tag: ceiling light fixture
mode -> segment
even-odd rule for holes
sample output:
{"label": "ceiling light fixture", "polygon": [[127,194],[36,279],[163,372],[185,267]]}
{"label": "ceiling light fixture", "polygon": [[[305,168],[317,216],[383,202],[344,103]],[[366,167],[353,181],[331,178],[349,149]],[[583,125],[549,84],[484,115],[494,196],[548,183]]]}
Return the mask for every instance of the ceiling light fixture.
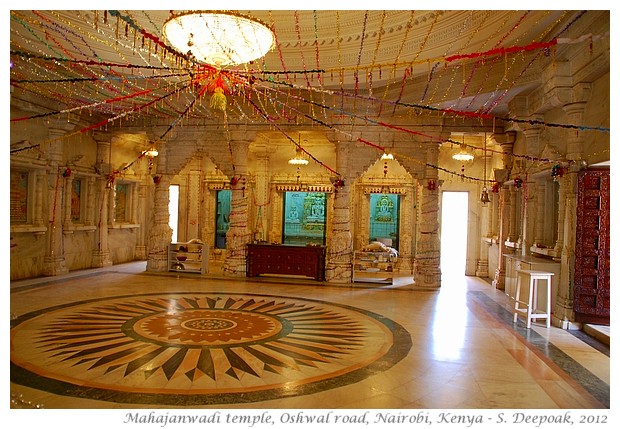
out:
{"label": "ceiling light fixture", "polygon": [[487,152],[486,147],[486,134],[485,132],[484,139],[484,159],[483,157],[484,163],[483,184],[483,188],[481,194],[480,201],[481,201],[483,205],[485,205],[491,201],[489,195],[488,190],[486,184],[487,177],[486,152]]}
{"label": "ceiling light fixture", "polygon": [[144,155],[149,156],[147,157],[153,158],[158,156],[158,152],[156,148],[153,146],[151,146],[148,150],[144,152]]}
{"label": "ceiling light fixture", "polygon": [[310,162],[305,158],[301,149],[301,148],[297,147],[295,156],[293,158],[289,159],[288,163],[294,165],[306,165]]}
{"label": "ceiling light fixture", "polygon": [[384,152],[382,156],[381,155],[381,160],[393,160],[394,158],[394,156],[390,153]]}
{"label": "ceiling light fixture", "polygon": [[273,32],[268,26],[256,19],[228,11],[191,11],[186,13],[174,14],[163,24],[163,32],[168,41],[181,53],[193,58],[199,62],[219,67],[243,64],[263,57],[272,48],[275,38]]}
{"label": "ceiling light fixture", "polygon": [[463,138],[463,143],[461,143],[459,152],[458,152],[451,157],[456,160],[465,162],[466,161],[471,161],[475,158],[474,157],[471,153],[467,151],[467,147],[464,142],[464,135]]}

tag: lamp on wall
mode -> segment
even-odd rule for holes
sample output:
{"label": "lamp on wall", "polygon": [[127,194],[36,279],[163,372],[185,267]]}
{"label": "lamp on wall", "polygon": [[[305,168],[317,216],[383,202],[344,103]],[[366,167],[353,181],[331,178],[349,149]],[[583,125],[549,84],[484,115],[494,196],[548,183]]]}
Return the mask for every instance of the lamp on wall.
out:
{"label": "lamp on wall", "polygon": [[163,24],[163,33],[171,45],[178,51],[200,62],[218,67],[242,64],[261,58],[272,48],[275,38],[273,32],[269,27],[256,19],[229,11],[193,11],[179,14],[174,14]]}

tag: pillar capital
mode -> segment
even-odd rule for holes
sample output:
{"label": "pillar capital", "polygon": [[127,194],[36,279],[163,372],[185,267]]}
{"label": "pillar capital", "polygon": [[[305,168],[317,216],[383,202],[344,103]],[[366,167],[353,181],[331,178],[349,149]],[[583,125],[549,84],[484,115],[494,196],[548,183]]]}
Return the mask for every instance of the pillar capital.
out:
{"label": "pillar capital", "polygon": [[506,147],[514,145],[516,138],[516,131],[510,131],[503,133],[493,133],[491,137],[496,143],[503,147],[506,146]]}
{"label": "pillar capital", "polygon": [[66,120],[56,119],[52,119],[48,121],[48,131],[50,136],[55,135],[63,135],[75,129],[75,124],[71,122]]}
{"label": "pillar capital", "polygon": [[111,143],[112,135],[111,133],[97,130],[96,130],[91,133],[92,138],[97,142],[97,144]]}
{"label": "pillar capital", "polygon": [[255,140],[257,135],[256,131],[247,129],[247,126],[243,125],[239,125],[230,130],[230,137],[231,143],[236,141],[249,143]]}

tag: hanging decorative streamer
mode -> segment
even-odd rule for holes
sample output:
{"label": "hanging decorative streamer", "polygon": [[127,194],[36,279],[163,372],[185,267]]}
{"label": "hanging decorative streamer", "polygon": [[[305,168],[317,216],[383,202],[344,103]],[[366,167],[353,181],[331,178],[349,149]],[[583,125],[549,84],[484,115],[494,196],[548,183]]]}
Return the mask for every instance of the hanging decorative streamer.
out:
{"label": "hanging decorative streamer", "polygon": [[[483,59],[474,62],[469,72],[469,78],[463,82],[463,87],[461,90],[461,97],[465,97],[468,89],[476,74],[479,67],[487,63],[486,57],[481,58]],[[507,14],[504,20],[500,25],[498,25],[494,33],[490,34],[486,41],[484,42],[483,47],[492,39],[503,29],[506,27],[511,16]],[[495,42],[494,48],[499,45]],[[506,37],[506,35],[503,36]]]}
{"label": "hanging decorative streamer", "polygon": [[181,87],[163,96],[156,98],[149,102],[139,106],[137,106],[128,111],[123,112],[115,117],[109,118],[76,131],[62,135],[53,139],[47,140],[41,143],[35,144],[29,146],[11,150],[11,154],[34,148],[38,148],[39,146],[80,134],[91,130],[100,128],[118,119],[141,110],[182,90],[186,89],[190,85]]}
{"label": "hanging decorative streamer", "polygon": [[[471,21],[473,20],[473,15],[476,11],[470,11],[470,16],[465,20],[459,29],[458,33],[453,37],[451,42],[445,50],[444,55],[445,56],[451,51],[455,43],[462,40],[462,35],[469,26]],[[441,62],[435,62],[429,74],[427,82],[425,88],[421,97],[420,101],[426,100],[426,96],[432,79],[434,74],[440,63]],[[467,46],[469,42],[474,36],[475,32],[471,32],[470,36],[468,40],[461,44],[461,46]],[[429,104],[432,104],[432,100],[434,99],[434,94],[430,97]],[[452,86],[453,78],[450,83],[450,87]],[[436,86],[435,90],[438,88]],[[445,91],[448,93],[448,90]]]}
{"label": "hanging decorative streamer", "polygon": [[[502,58],[504,58],[504,64],[505,64],[503,77],[499,82],[503,82],[507,79],[508,73],[508,69],[507,65],[508,57],[508,52],[503,52],[496,56],[491,56],[492,61],[497,62]],[[514,32],[525,19],[530,11],[526,11],[507,33],[494,45],[498,46],[513,32]],[[484,84],[481,83],[474,96],[470,98],[469,102],[464,108],[468,110],[474,105],[478,97],[484,90]],[[487,82],[491,75],[492,67],[488,65],[487,60],[483,60],[482,63],[488,66],[485,69],[485,75],[482,79],[482,82]],[[517,57],[513,56],[513,61]],[[476,65],[480,63],[479,61]]]}
{"label": "hanging decorative streamer", "polygon": [[[498,96],[496,95],[502,92],[502,85],[508,83],[510,72],[520,58],[523,59],[523,55],[513,55],[510,61],[508,54],[504,54],[504,74],[501,80],[498,82],[494,91],[490,91],[486,90],[485,92],[489,92],[487,100],[478,107],[477,111],[482,112],[490,112],[491,110],[487,106]],[[537,28],[541,24],[550,12],[549,11],[545,11],[544,15],[538,18],[538,20],[534,23],[526,23],[527,26]],[[553,27],[557,24],[555,22],[550,24],[546,29],[542,31],[542,35],[540,37],[540,41],[545,40]],[[481,85],[476,96],[477,97],[483,90]],[[516,83],[512,81],[512,85],[508,88],[511,88]]]}
{"label": "hanging decorative streamer", "polygon": [[275,46],[276,46],[280,61],[282,68],[282,73],[284,73],[287,82],[291,82],[288,74],[286,65],[284,61],[280,43],[279,44],[275,23],[271,11],[269,11],[269,15],[271,22],[271,26],[273,30],[275,41]]}
{"label": "hanging decorative streamer", "polygon": [[453,55],[445,58],[446,63],[467,58],[473,58],[502,56],[508,54],[513,54],[519,52],[523,52],[547,49],[558,44],[558,39],[554,39],[548,42],[534,42],[524,46],[512,46],[505,48],[497,48],[491,49],[485,52],[476,52],[469,54],[465,54]]}
{"label": "hanging decorative streamer", "polygon": [[[579,38],[581,39],[577,41],[573,41],[575,43],[579,42],[580,41],[582,42],[587,39],[583,38]],[[568,43],[573,42],[570,40],[563,39],[563,40],[564,43]],[[490,52],[491,51],[486,51],[488,52],[483,53],[488,55]],[[116,66],[124,66],[121,64],[116,64]],[[370,65],[375,68],[376,64],[375,64]],[[307,72],[307,70],[302,72]],[[590,38],[589,39],[593,39],[591,38]],[[99,64],[101,64],[100,62]],[[126,64],[125,66],[127,66]]]}
{"label": "hanging decorative streamer", "polygon": [[[413,61],[417,60],[422,51],[425,47],[437,21],[440,15],[436,13],[434,19],[422,43],[421,44],[419,49],[415,56]],[[404,76],[403,77],[400,93],[396,101],[400,102],[403,94],[407,76]],[[393,108],[392,116],[395,114],[397,105],[395,104]],[[431,78],[431,73],[429,70],[428,83]],[[405,69],[405,75],[406,75],[409,69]],[[430,66],[430,61],[426,63]]]}
{"label": "hanging decorative streamer", "polygon": [[115,16],[120,19],[128,23],[134,30],[138,32],[144,37],[155,43],[156,47],[159,46],[167,52],[173,55],[184,59],[188,61],[193,61],[187,55],[180,53],[170,47],[157,37],[149,33],[132,20],[128,15],[123,15],[120,11],[114,10],[109,10],[110,15]]}
{"label": "hanging decorative streamer", "polygon": [[67,78],[49,79],[10,79],[10,83],[14,85],[33,83],[68,83],[91,82],[120,81],[129,82],[127,81],[149,80],[174,77],[185,77],[190,76],[189,73],[173,73],[171,74],[167,74],[152,76],[127,76],[119,77],[115,76],[103,77],[98,76],[94,77]]}
{"label": "hanging decorative streamer", "polygon": [[[557,34],[553,39],[557,44],[558,37],[566,31],[586,13],[586,11],[582,11]],[[525,68],[521,72],[520,74],[513,79],[513,87],[517,81],[526,71],[533,62],[539,57],[541,53],[546,53],[549,48],[546,48],[536,53]],[[509,93],[506,89],[485,111],[490,111]]]}
{"label": "hanging decorative streamer", "polygon": [[112,67],[134,69],[163,70],[170,70],[170,67],[161,66],[139,65],[121,63],[90,60],[71,59],[64,57],[55,57],[45,56],[24,51],[11,50],[10,53],[17,56],[28,59],[28,58],[41,60],[44,61],[49,61],[55,63],[60,63],[65,62],[65,63],[85,65],[105,67]]}
{"label": "hanging decorative streamer", "polygon": [[[448,109],[436,109],[439,111],[446,113],[454,114],[458,114],[462,116],[469,116],[483,118],[488,118],[492,116],[488,115],[478,114],[474,114],[471,112],[461,112],[455,111]],[[116,15],[113,12],[109,13],[113,16],[117,16],[117,24],[119,18],[126,22],[125,30],[130,26],[135,29],[138,29],[138,26],[134,22],[132,18],[128,16]],[[185,115],[195,103],[199,97],[196,97],[184,112],[174,121],[173,126],[175,126]],[[392,103],[395,109],[397,105],[402,105],[407,107],[411,106],[405,103],[400,103],[400,98],[396,102],[392,102],[384,100],[381,102]],[[319,106],[323,108],[324,113],[328,107],[323,103],[317,103],[311,102],[309,106]],[[315,118],[314,111],[310,119],[320,124],[327,126],[326,123]],[[497,53],[491,51],[484,51],[481,56],[486,56],[497,55]],[[364,68],[360,66],[362,62],[358,62],[358,64],[355,68],[356,73],[359,73],[359,70],[368,69],[368,66]],[[306,80],[309,86],[308,75],[308,69],[307,71],[304,63],[304,70],[299,72],[306,76]],[[593,128],[570,125],[565,127],[584,129],[595,129]],[[132,111],[122,113],[114,118],[112,120],[124,117],[126,114],[134,112]],[[330,92],[324,91],[321,87],[320,93],[324,95],[325,94],[337,94],[337,92]],[[345,96],[351,97],[351,94],[345,94],[344,91],[341,91],[343,101]],[[430,108],[429,106],[420,106],[418,105],[414,107],[423,109]],[[516,122],[520,120],[515,120],[500,118],[497,119],[502,120],[506,120]],[[609,129],[599,128],[597,130],[609,131]],[[538,49],[533,44],[530,50]],[[452,58],[451,56],[450,61],[455,61],[459,58]],[[257,101],[260,102],[260,98],[257,91]],[[373,60],[373,64],[371,64],[371,67],[377,67]],[[374,101],[375,99],[372,97],[366,99]],[[262,113],[266,114],[266,110],[263,108]],[[382,123],[382,126],[388,126],[388,124]],[[524,120],[522,122],[531,122],[533,121]],[[403,82],[406,82],[405,76],[404,74]],[[313,92],[318,90],[310,88]],[[503,57],[506,58],[507,54],[506,52]],[[362,46],[363,44],[364,36],[362,39]],[[104,122],[109,124],[109,120]],[[318,50],[317,52],[317,60],[318,58]],[[427,38],[430,33],[430,30],[428,35],[427,33]],[[355,100],[359,97],[355,97],[354,100]],[[339,59],[340,57],[340,50],[339,52]],[[341,72],[344,69],[340,69]],[[538,120],[533,122],[539,122]],[[393,66],[396,62],[392,64]],[[100,104],[105,104],[104,102]],[[577,17],[575,20],[579,18]],[[361,56],[361,49],[360,54]],[[318,68],[318,61],[317,66]],[[281,110],[284,111],[284,109]]]}
{"label": "hanging decorative streamer", "polygon": [[[439,166],[421,161],[411,157],[399,154],[393,151],[389,152],[393,154],[405,159],[409,159],[424,166],[432,168],[446,172],[448,174],[460,177],[462,179],[468,179],[474,181],[484,181],[484,179],[464,175],[464,172],[458,173]],[[341,130],[335,128],[326,124],[323,124],[354,140],[376,149],[383,154],[386,150],[386,148],[380,145],[360,137],[356,137],[351,133]],[[317,162],[325,168],[333,171],[306,151],[280,129],[278,128],[287,138],[300,148]],[[431,137],[432,142],[432,136],[410,130],[406,130],[411,133],[428,137]],[[517,155],[500,152],[499,153],[516,156]],[[444,140],[437,138],[435,141],[440,142]],[[315,118],[310,118],[319,122],[321,122]],[[492,152],[492,150],[487,149],[488,152]],[[453,143],[459,143],[452,141],[448,140]]]}
{"label": "hanging decorative streamer", "polygon": [[[381,44],[384,31],[384,24],[386,16],[386,12],[385,9],[382,13],[381,20],[378,32],[378,36],[374,52],[372,61],[368,70],[366,74],[368,83],[367,84],[368,93],[372,98],[373,94],[373,71]],[[367,103],[367,107],[366,112],[367,116],[370,113],[371,103]]]}
{"label": "hanging decorative streamer", "polygon": [[[314,41],[315,51],[315,56],[316,70],[320,69],[319,52],[319,37],[318,32],[317,11],[313,10],[314,31],[315,35]],[[320,72],[317,72],[317,79],[319,83],[319,87],[323,85],[321,74]]]}
{"label": "hanging decorative streamer", "polygon": [[[506,122],[535,124],[550,127],[597,131],[606,132],[610,132],[610,128],[606,127],[597,127],[582,125],[562,124],[530,119],[522,119],[506,117],[500,117],[494,116],[488,113],[481,113],[440,108],[419,104],[399,102],[400,106],[452,115],[466,117],[484,119],[492,119]],[[384,101],[373,97],[358,95],[357,97],[362,99],[390,104],[397,103],[393,101]],[[328,93],[340,95],[343,97],[353,97],[355,96],[345,91],[323,90]],[[295,85],[282,82],[275,82],[285,86],[297,87]],[[318,90],[314,88],[309,88],[314,91]],[[326,105],[320,107],[328,108]],[[342,113],[345,110],[341,109]]]}
{"label": "hanging decorative streamer", "polygon": [[[465,144],[449,139],[444,139],[427,134],[384,123],[379,121],[374,121],[368,118],[364,118],[358,115],[351,115],[372,123],[427,138],[432,142],[442,143],[443,142],[459,145]],[[323,123],[319,119],[308,117],[316,121],[322,125],[329,127],[350,138],[377,149],[382,152],[385,152],[385,148],[379,145],[362,138],[353,136],[352,134]],[[530,161],[534,161],[548,163],[553,161],[546,158],[539,158],[527,155],[517,155],[513,153],[492,150],[487,148],[486,151],[492,153],[497,153],[502,155],[506,155],[517,158],[523,158]],[[463,170],[459,173],[431,164],[425,163],[426,166],[440,170],[452,175],[458,176],[462,179],[467,179],[475,181],[484,181],[486,178],[477,178],[465,175]],[[478,150],[480,148],[473,146],[465,145]],[[400,155],[399,156],[414,160],[416,159]],[[319,160],[314,159],[322,165]],[[417,159],[416,162],[422,162]],[[330,108],[326,106],[324,108]],[[338,110],[336,108],[331,109]],[[290,139],[295,143],[294,140]]]}
{"label": "hanging decorative streamer", "polygon": [[171,131],[180,123],[187,113],[195,104],[199,97],[195,97],[187,106],[183,112],[173,121],[167,129],[159,138],[159,140],[163,140],[167,134]]}
{"label": "hanging decorative streamer", "polygon": [[[295,21],[295,29],[297,36],[298,44],[302,62],[302,66],[305,71],[307,69],[305,61],[305,58],[303,54],[302,43],[302,39],[300,30],[299,17],[298,11],[294,11]],[[311,84],[308,76],[308,72],[304,72],[304,76],[306,81],[307,87],[310,88]],[[312,97],[312,92],[310,92],[310,97]],[[312,116],[314,116],[314,111],[312,111]]]}
{"label": "hanging decorative streamer", "polygon": [[260,114],[266,119],[279,131],[290,141],[297,147],[299,148],[305,153],[313,160],[327,170],[341,178],[341,175],[336,171],[320,161],[305,149],[301,146],[293,139],[284,132],[281,127],[280,127],[267,115],[248,97],[249,102],[256,110]]}
{"label": "hanging decorative streamer", "polygon": [[49,116],[60,114],[66,114],[75,111],[98,106],[103,104],[107,104],[123,100],[130,98],[134,98],[151,92],[154,90],[146,90],[124,96],[117,97],[88,105],[85,105],[72,108],[35,115],[26,117],[13,118],[9,121],[16,122],[44,117]]}
{"label": "hanging decorative streamer", "polygon": [[[318,22],[317,11],[313,10],[315,37],[314,43],[315,45],[315,54],[316,68],[320,70],[319,53],[319,41],[318,26]],[[322,90],[323,84],[322,74],[319,72],[317,72],[317,79],[319,83],[319,86]],[[321,91],[322,99],[322,104],[326,104],[325,93]],[[323,115],[325,119],[327,119],[326,112],[327,111],[323,110]]]}
{"label": "hanging decorative streamer", "polygon": [[[412,10],[407,24],[405,29],[405,33],[398,52],[396,56],[392,65],[392,71],[394,74],[399,62],[401,53],[404,48],[409,32],[413,25],[413,18],[416,11]],[[386,83],[384,92],[378,112],[377,116],[381,116],[383,105],[383,103],[387,97],[391,82],[391,80],[388,80],[387,85]]]}
{"label": "hanging decorative streamer", "polygon": [[[504,48],[496,48],[488,51],[465,54],[460,54],[444,57],[426,59],[418,63],[453,62],[458,60],[488,56],[502,56],[508,53],[515,53],[532,50],[548,48],[552,45],[557,43],[570,44],[586,42],[599,39],[607,36],[594,36],[588,35],[588,37],[582,36],[576,39],[563,38],[559,39],[554,39],[550,42],[542,43],[535,42],[529,45]],[[118,11],[110,11],[110,14],[115,15],[126,22],[137,32],[152,40],[165,49],[166,45],[157,37],[149,33],[132,20],[129,16],[120,14]],[[408,65],[413,61],[401,62],[396,61],[379,65],[375,64],[363,67],[357,66],[342,69],[343,70],[349,69],[362,70],[378,67],[394,66],[398,67]],[[560,34],[586,12],[584,11],[565,27]],[[327,72],[333,72],[341,69],[339,66],[338,68],[325,70]],[[19,20],[15,15],[14,11],[12,11],[12,19]],[[180,54],[168,47],[169,50],[176,55]],[[126,64],[120,66],[133,67],[130,65]],[[273,72],[278,74],[283,72]],[[39,39],[43,44],[45,42]]]}
{"label": "hanging decorative streamer", "polygon": [[[337,68],[339,79],[339,83],[341,92],[344,92],[344,71],[342,67],[341,43],[340,26],[340,15],[338,9],[336,12],[336,36],[338,56],[338,70]],[[341,107],[344,107],[344,97],[340,97]]]}
{"label": "hanging decorative streamer", "polygon": [[[355,85],[354,86],[354,94],[357,95],[359,88],[359,68],[361,63],[361,59],[363,51],[365,36],[368,15],[368,11],[365,11],[363,20],[361,37],[360,44],[360,48],[358,53],[357,64],[354,74]],[[354,97],[354,102],[356,100]],[[355,109],[355,103],[354,106]]]}

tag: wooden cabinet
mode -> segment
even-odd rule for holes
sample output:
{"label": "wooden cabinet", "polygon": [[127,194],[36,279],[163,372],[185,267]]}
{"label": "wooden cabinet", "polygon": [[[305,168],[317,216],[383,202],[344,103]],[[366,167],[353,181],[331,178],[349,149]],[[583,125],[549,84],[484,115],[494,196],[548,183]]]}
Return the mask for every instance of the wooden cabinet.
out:
{"label": "wooden cabinet", "polygon": [[609,325],[610,320],[610,170],[584,170],[579,173],[578,180],[574,281],[574,300],[573,304],[576,322]]}
{"label": "wooden cabinet", "polygon": [[293,275],[298,276],[310,277],[320,281],[325,279],[325,246],[304,246],[282,245],[258,244],[247,244],[247,269],[246,273],[247,277],[253,277],[265,274]]}
{"label": "wooden cabinet", "polygon": [[393,284],[395,257],[388,252],[358,251],[354,251],[353,272],[352,276],[353,282],[377,282]]}
{"label": "wooden cabinet", "polygon": [[168,247],[168,267],[169,271],[194,273],[205,274],[208,270],[208,246],[198,243],[170,243]]}

